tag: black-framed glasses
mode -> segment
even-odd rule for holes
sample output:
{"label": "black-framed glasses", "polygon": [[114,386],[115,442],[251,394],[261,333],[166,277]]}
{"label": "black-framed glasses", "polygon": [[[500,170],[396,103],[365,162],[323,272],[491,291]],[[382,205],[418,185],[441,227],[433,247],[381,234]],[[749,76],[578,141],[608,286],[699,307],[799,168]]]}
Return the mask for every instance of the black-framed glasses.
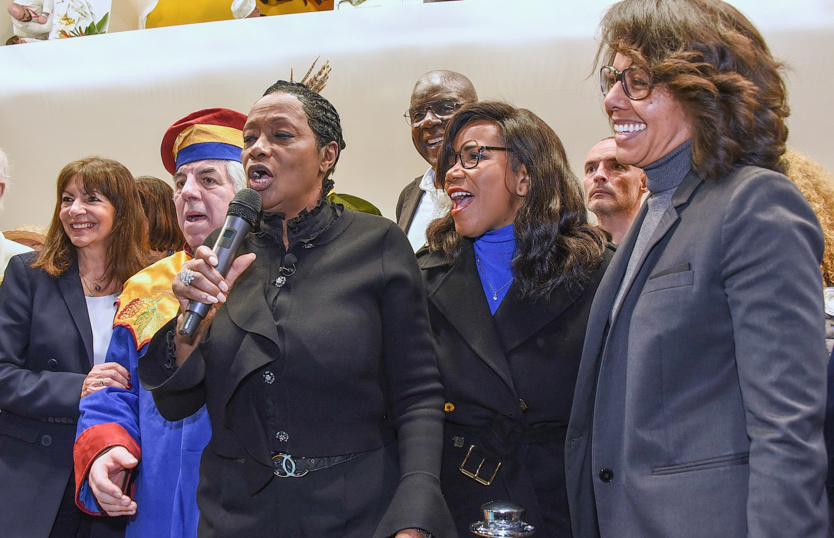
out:
{"label": "black-framed glasses", "polygon": [[634,100],[642,100],[649,96],[653,85],[651,72],[645,68],[637,66],[631,66],[619,71],[612,66],[603,66],[600,70],[600,85],[603,95],[606,96],[618,81],[622,82],[624,92],[629,99]]}
{"label": "black-framed glasses", "polygon": [[439,99],[418,105],[407,110],[403,115],[410,126],[414,127],[422,123],[427,117],[429,110],[439,119],[444,120],[450,118],[462,105],[454,100],[448,99]]}
{"label": "black-framed glasses", "polygon": [[477,167],[481,159],[483,150],[494,151],[513,151],[508,147],[485,146],[480,145],[474,140],[464,142],[459,153],[449,156],[449,162],[448,169],[453,168],[459,159],[464,169],[471,169]]}

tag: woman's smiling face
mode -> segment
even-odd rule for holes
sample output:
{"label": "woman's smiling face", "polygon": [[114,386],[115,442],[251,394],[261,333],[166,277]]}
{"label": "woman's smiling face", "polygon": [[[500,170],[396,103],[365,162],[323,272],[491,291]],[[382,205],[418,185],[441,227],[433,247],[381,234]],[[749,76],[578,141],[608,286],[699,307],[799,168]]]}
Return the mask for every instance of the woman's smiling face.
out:
{"label": "woman's smiling face", "polygon": [[276,92],[263,97],[253,105],[243,130],[244,145],[241,156],[246,173],[249,187],[259,192],[263,199],[263,211],[270,213],[284,213],[287,219],[294,218],[304,209],[313,209],[320,198],[324,173],[332,167],[338,154],[336,141],[318,149],[316,136],[309,125],[307,115],[300,100],[291,94]]}
{"label": "woman's smiling face", "polygon": [[[647,97],[640,100],[631,100],[625,95],[621,82],[617,82],[606,95],[604,100],[606,111],[612,123],[617,148],[616,159],[623,164],[644,167],[662,158],[690,138],[692,134],[692,124],[678,100],[662,85],[655,85]],[[617,53],[613,65],[615,69],[621,71],[632,65],[632,60],[623,54]]]}

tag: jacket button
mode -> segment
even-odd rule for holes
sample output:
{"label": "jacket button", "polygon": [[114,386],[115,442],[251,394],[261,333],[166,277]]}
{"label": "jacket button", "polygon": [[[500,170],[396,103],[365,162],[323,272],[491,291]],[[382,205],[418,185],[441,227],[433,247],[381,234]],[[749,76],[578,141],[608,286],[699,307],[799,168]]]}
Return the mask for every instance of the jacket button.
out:
{"label": "jacket button", "polygon": [[42,445],[47,447],[51,445],[52,443],[52,439],[50,435],[44,435],[41,440]]}
{"label": "jacket button", "polygon": [[270,384],[270,385],[274,383],[275,379],[275,375],[270,371],[266,369],[263,373],[263,379],[265,383]]}
{"label": "jacket button", "polygon": [[49,369],[51,370],[55,370],[58,366],[58,361],[55,359],[49,359],[49,361],[47,363]]}
{"label": "jacket button", "polygon": [[609,483],[613,480],[614,474],[613,470],[609,468],[604,468],[599,472],[599,476],[600,480],[604,483]]}
{"label": "jacket button", "polygon": [[280,442],[288,442],[289,436],[287,432],[283,431],[279,431],[275,434],[275,438]]}
{"label": "jacket button", "polygon": [[465,441],[463,437],[461,436],[454,436],[452,440],[453,442],[453,446],[457,448],[462,448],[464,445]]}

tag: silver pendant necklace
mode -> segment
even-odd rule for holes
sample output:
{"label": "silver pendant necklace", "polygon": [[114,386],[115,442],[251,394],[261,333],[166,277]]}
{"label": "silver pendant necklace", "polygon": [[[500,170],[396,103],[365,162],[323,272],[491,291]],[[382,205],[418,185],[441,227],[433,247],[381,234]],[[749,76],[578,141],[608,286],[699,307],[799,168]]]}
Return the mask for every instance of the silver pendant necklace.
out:
{"label": "silver pendant necklace", "polygon": [[101,284],[105,278],[103,277],[98,281],[94,284],[83,274],[79,273],[82,279],[87,283],[88,291],[88,297],[95,297],[94,292],[101,292]]}
{"label": "silver pendant necklace", "polygon": [[489,286],[493,292],[493,300],[497,301],[498,297],[498,293],[513,282],[514,276],[502,286],[496,289],[492,284],[486,275],[484,271],[479,257],[476,254],[476,263],[480,272],[483,274],[484,278]]}

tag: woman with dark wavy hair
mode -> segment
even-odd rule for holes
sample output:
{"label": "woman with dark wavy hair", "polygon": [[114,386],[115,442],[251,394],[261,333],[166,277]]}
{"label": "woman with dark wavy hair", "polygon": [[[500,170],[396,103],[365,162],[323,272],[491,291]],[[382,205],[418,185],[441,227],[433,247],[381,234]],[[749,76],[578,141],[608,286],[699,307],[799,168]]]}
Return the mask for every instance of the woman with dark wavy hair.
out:
{"label": "woman with dark wavy hair", "polygon": [[605,233],[588,224],[581,186],[570,169],[561,141],[549,126],[530,111],[498,102],[482,102],[465,106],[450,121],[438,156],[437,179],[454,203],[448,215],[433,222],[428,231],[428,247],[417,254],[429,295],[429,310],[447,402],[441,485],[461,537],[469,534],[469,525],[479,517],[481,504],[495,500],[511,500],[527,510],[526,520],[544,537],[571,537],[563,467],[565,433],[588,315],[593,295],[610,257]]}
{"label": "woman with dark wavy hair", "polygon": [[566,466],[573,530],[577,536],[758,536],[825,536],[828,525],[824,491],[826,460],[822,431],[825,396],[824,310],[820,294],[823,233],[811,207],[782,171],[788,109],[780,67],[757,30],[737,9],[719,0],[624,0],[610,7],[600,24],[601,87],[617,145],[617,161],[645,168],[650,197],[624,238],[597,292],[591,312],[566,443]]}

